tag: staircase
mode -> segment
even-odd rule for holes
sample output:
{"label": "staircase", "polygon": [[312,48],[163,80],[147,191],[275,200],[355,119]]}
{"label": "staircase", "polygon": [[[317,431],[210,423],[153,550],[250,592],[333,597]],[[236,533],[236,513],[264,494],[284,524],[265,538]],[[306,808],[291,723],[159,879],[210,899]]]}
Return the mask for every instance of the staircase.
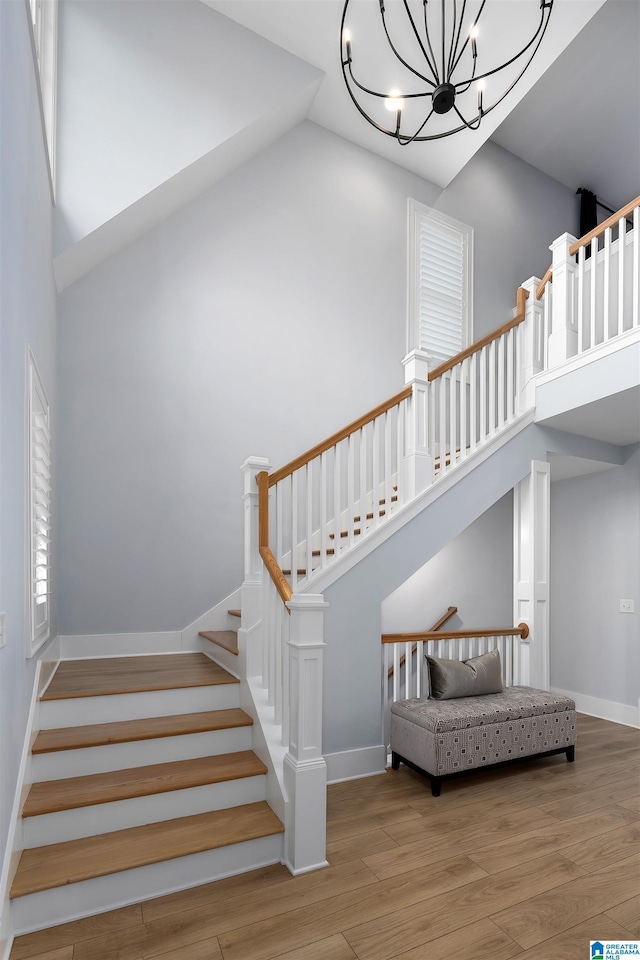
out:
{"label": "staircase", "polygon": [[[40,730],[32,746],[32,783],[22,809],[23,851],[11,889],[14,930],[21,933],[282,860],[282,824],[265,801],[265,766],[252,750],[252,718],[239,707],[239,679],[202,652],[181,654],[61,661],[40,703]],[[210,647],[220,641],[227,655],[234,631],[215,631],[203,641]]]}

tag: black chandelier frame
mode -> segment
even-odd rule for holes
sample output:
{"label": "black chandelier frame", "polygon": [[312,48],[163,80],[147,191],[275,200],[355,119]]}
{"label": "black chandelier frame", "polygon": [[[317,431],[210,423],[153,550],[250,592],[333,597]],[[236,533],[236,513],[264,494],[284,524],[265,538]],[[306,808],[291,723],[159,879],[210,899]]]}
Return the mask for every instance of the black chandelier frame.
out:
{"label": "black chandelier frame", "polygon": [[[421,0],[424,28],[422,36],[407,0],[402,0],[408,21],[424,59],[421,69],[411,65],[399,52],[392,38],[386,19],[385,0],[378,0],[381,24],[392,54],[401,65],[429,88],[416,92],[383,91],[374,90],[360,82],[354,74],[351,38],[346,27],[348,10],[351,0],[345,0],[340,27],[340,44],[343,78],[352,101],[364,119],[380,132],[395,139],[403,146],[411,143],[441,139],[467,129],[477,130],[483,118],[501,103],[521,78],[532,61],[546,33],[553,6],[555,0],[540,0],[540,19],[535,33],[520,51],[499,66],[481,73],[477,72],[478,49],[477,28],[487,1],[483,0],[477,13],[463,36],[462,32],[468,0],[441,0],[441,42],[437,44],[441,58],[436,57],[429,28],[429,0]],[[477,114],[468,121],[455,103],[458,96],[467,92],[473,83],[479,83],[509,67],[525,55],[529,50],[530,54],[519,73],[509,84],[502,94],[488,106],[484,106],[482,86],[478,88]],[[395,125],[387,128],[369,115],[356,96],[356,91],[395,106]],[[403,106],[405,101],[428,100],[427,115],[415,132],[411,135],[401,132]],[[433,115],[444,115],[452,110],[462,122],[450,129],[433,133],[422,133]],[[463,79],[456,80],[454,74],[470,46],[471,70]],[[447,2],[451,11],[449,31],[447,29]]]}

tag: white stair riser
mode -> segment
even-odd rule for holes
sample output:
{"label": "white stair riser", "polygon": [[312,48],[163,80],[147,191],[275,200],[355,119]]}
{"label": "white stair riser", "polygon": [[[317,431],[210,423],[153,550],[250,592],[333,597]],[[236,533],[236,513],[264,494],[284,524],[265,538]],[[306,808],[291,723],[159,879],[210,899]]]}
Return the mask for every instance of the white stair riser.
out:
{"label": "white stair riser", "polygon": [[265,799],[265,777],[261,775],[147,796],[77,808],[34,817],[27,817],[22,819],[24,847],[31,848],[106,833],[154,822],[158,822],[261,801]]}
{"label": "white stair riser", "polygon": [[40,701],[40,728],[45,729],[139,719],[220,709],[227,709],[239,706],[239,683],[206,686],[91,697],[85,697]]}
{"label": "white stair riser", "polygon": [[200,638],[201,642],[201,651],[210,659],[221,666],[233,675],[239,676],[239,659],[237,654],[234,654],[215,643],[204,638]]}
{"label": "white stair riser", "polygon": [[39,754],[32,756],[32,777],[34,782],[75,777],[122,769],[246,750],[251,749],[251,726],[162,738]]}
{"label": "white stair riser", "polygon": [[16,935],[41,929],[191,887],[282,861],[283,852],[282,833],[213,850],[142,867],[29,895],[12,901],[12,923]]}

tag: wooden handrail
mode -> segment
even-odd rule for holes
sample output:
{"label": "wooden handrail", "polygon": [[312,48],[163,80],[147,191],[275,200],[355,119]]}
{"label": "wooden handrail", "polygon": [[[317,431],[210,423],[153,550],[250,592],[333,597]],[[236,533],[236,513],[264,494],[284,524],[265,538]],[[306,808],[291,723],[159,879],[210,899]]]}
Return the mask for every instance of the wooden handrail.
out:
{"label": "wooden handrail", "polygon": [[552,266],[550,266],[544,275],[541,281],[536,290],[536,298],[538,301],[541,297],[548,282],[552,282]]}
{"label": "wooden handrail", "polygon": [[430,382],[438,378],[461,362],[524,321],[525,317],[525,304],[529,294],[522,286],[517,292],[516,314],[511,320],[498,327],[428,373],[428,378]]}
{"label": "wooden handrail", "polygon": [[[599,237],[609,228],[617,225],[621,219],[626,219],[633,210],[640,205],[640,196],[638,196],[607,219],[570,245],[569,252],[571,256],[575,255],[581,247],[588,245],[591,241]],[[552,266],[550,266],[538,286],[536,292],[536,299],[540,299],[548,282],[552,281]]]}
{"label": "wooden handrail", "polygon": [[269,475],[268,479],[270,488],[334,446],[381,415],[411,396],[413,386],[409,385],[400,392],[361,417],[315,446],[289,463]]}
{"label": "wooden handrail", "polygon": [[[260,546],[259,551],[268,572],[284,604],[285,604],[291,599],[292,593],[291,587],[284,575],[274,555],[268,547]],[[288,606],[287,611],[290,613]]]}
{"label": "wooden handrail", "polygon": [[[443,625],[457,613],[458,608],[455,606],[449,606],[446,613],[441,616],[431,628],[430,632],[434,632],[440,630]],[[406,661],[406,656],[403,654],[399,662],[399,667],[402,667]],[[394,673],[394,667],[390,666],[388,669],[388,678],[392,677]],[[417,643],[414,643],[412,647],[411,654],[413,657],[417,649]]]}
{"label": "wooden handrail", "polygon": [[569,255],[575,255],[582,246],[585,246],[594,239],[598,238],[610,227],[617,225],[620,219],[626,218],[637,206],[640,206],[640,195],[629,203],[575,242],[569,248]]}
{"label": "wooden handrail", "polygon": [[427,631],[420,633],[382,634],[381,643],[392,643],[418,641],[428,642],[441,640],[507,636],[520,636],[523,640],[529,636],[529,628],[527,624],[521,623],[515,628],[504,628],[449,631]]}
{"label": "wooden handrail", "polygon": [[292,590],[269,546],[269,509],[268,505],[269,493],[268,475],[264,470],[256,475],[256,481],[258,485],[258,543],[260,555],[281,599],[285,605],[292,595]]}

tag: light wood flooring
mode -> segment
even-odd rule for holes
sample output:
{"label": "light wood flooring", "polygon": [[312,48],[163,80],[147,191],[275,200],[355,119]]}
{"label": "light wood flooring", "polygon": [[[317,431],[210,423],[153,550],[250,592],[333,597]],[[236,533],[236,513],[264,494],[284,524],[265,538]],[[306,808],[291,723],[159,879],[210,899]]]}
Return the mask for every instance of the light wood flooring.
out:
{"label": "light wood flooring", "polygon": [[440,798],[432,798],[428,784],[404,766],[396,773],[331,786],[328,791],[328,868],[294,878],[280,864],[16,939],[10,960],[277,960],[510,960],[541,960],[588,960],[590,939],[639,940],[640,936],[640,731],[580,715],[575,764],[557,756],[445,783]]}

